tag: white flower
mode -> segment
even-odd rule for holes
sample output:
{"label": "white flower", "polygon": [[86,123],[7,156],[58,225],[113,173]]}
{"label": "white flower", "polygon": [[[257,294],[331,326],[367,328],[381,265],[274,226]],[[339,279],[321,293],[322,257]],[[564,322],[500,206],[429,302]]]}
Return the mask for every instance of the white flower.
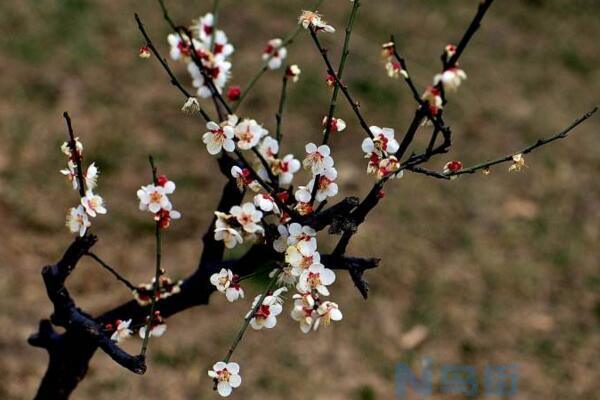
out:
{"label": "white flower", "polygon": [[294,295],[295,304],[291,312],[291,317],[300,323],[300,328],[302,332],[306,334],[306,333],[310,332],[314,322],[313,316],[316,316],[316,312],[313,308],[314,304],[314,299],[312,304],[308,305],[302,297],[307,296],[312,300],[312,296],[310,294],[302,295],[298,294]]}
{"label": "white flower", "polygon": [[445,90],[456,91],[460,85],[462,81],[466,79],[467,77],[466,73],[461,69],[454,67],[446,70],[441,74],[437,74],[434,78],[433,82],[435,86],[441,82],[443,85]]}
{"label": "white flower", "polygon": [[259,153],[268,160],[273,160],[279,151],[279,144],[277,140],[269,136],[265,136],[259,145],[258,148]]}
{"label": "white flower", "polygon": [[[64,154],[68,156],[71,161],[74,157],[71,151],[71,147],[69,142],[64,142],[61,146],[61,150]],[[77,153],[80,158],[83,150],[83,144],[80,142],[78,137],[77,137],[73,140],[75,140],[75,148]]]}
{"label": "white flower", "polygon": [[224,293],[231,284],[233,277],[233,271],[224,268],[223,267],[219,273],[215,273],[211,275],[210,280],[211,284],[215,286],[219,292]]}
{"label": "white flower", "polygon": [[287,287],[280,287],[273,292],[271,296],[275,299],[275,302],[279,304],[283,304],[284,302],[282,295],[288,291]]}
{"label": "white flower", "polygon": [[84,236],[87,228],[91,226],[88,216],[85,212],[83,206],[79,205],[77,208],[73,207],[69,211],[66,218],[66,225],[72,233],[79,233],[80,236]]}
{"label": "white flower", "polygon": [[288,228],[289,235],[287,241],[287,245],[294,245],[302,241],[310,242],[316,249],[316,237],[317,233],[312,227],[308,226],[303,226],[298,223],[291,223]]}
{"label": "white flower", "polygon": [[292,78],[292,80],[294,83],[298,81],[299,80],[299,76],[301,73],[301,69],[296,64],[290,65],[286,71],[287,76]]}
{"label": "white flower", "polygon": [[203,142],[206,144],[209,154],[214,155],[218,154],[223,149],[228,152],[232,152],[235,148],[235,144],[233,140],[234,134],[234,129],[227,125],[223,127],[219,126],[216,122],[209,121],[206,126],[209,131],[203,134]]}
{"label": "white flower", "polygon": [[316,242],[308,241],[302,241],[290,247],[286,250],[285,261],[293,267],[291,273],[295,276],[300,276],[303,271],[308,269],[312,265],[320,262],[320,255],[316,250]]}
{"label": "white flower", "polygon": [[[282,307],[277,298],[271,295],[265,297],[262,302],[253,315],[252,319],[250,321],[250,325],[253,329],[258,330],[265,328],[269,329],[275,327],[277,322],[276,318],[282,311]],[[252,308],[256,307],[257,302],[260,300],[261,295],[258,295],[254,300]],[[249,313],[246,317],[250,315]]]}
{"label": "white flower", "polygon": [[[170,46],[170,57],[174,60],[178,60],[189,57],[191,53],[191,48],[189,39],[184,33],[180,38],[180,35],[178,34],[173,33],[168,35],[167,40]],[[183,36],[184,40],[181,39]]]}
{"label": "white flower", "polygon": [[337,304],[329,301],[323,301],[318,307],[316,311],[317,315],[317,318],[314,326],[314,330],[317,330],[320,325],[329,326],[332,321],[338,321],[342,319],[342,314]]}
{"label": "white flower", "polygon": [[210,41],[213,32],[214,22],[214,18],[213,14],[209,12],[196,20],[193,20],[190,29],[204,42]]}
{"label": "white flower", "polygon": [[295,193],[294,194],[296,200],[300,203],[309,203],[311,199],[311,194],[312,196],[311,189],[307,186],[299,186]]}
{"label": "white flower", "polygon": [[98,214],[106,214],[107,210],[104,206],[104,202],[101,196],[95,194],[90,190],[88,190],[83,198],[81,198],[81,203],[85,209],[85,210],[90,216],[94,217]]}
{"label": "white flower", "polygon": [[246,232],[250,233],[254,233],[262,231],[262,227],[257,223],[261,221],[263,216],[262,212],[256,209],[253,203],[247,202],[241,206],[233,206],[230,210],[230,214],[234,216],[238,222]]}
{"label": "white flower", "polygon": [[228,42],[228,38],[224,31],[218,29],[215,34],[215,41],[214,50],[213,54],[216,56],[220,56],[227,57],[231,56],[234,51],[234,46]]}
{"label": "white flower", "polygon": [[269,132],[266,130],[253,119],[243,119],[235,128],[235,135],[238,139],[237,145],[240,149],[244,150],[248,150],[252,148],[257,145],[260,139]]}
{"label": "white flower", "polygon": [[399,144],[394,138],[394,130],[390,128],[382,128],[375,126],[371,126],[370,130],[373,135],[373,139],[369,138],[364,139],[361,146],[362,150],[369,156],[373,153],[381,156],[387,153],[392,154],[399,150]]}
{"label": "white flower", "polygon": [[118,343],[130,336],[132,334],[132,330],[130,329],[129,328],[131,324],[132,320],[130,319],[126,321],[120,321],[122,320],[117,321],[117,326],[116,330],[112,333],[111,340],[112,340]]}
{"label": "white flower", "polygon": [[214,239],[218,241],[224,241],[225,246],[230,249],[235,247],[238,243],[239,244],[243,243],[243,239],[239,231],[234,228],[229,224],[228,220],[233,217],[226,214],[217,211],[215,214],[217,218],[215,224]]}
{"label": "white flower", "polygon": [[[149,337],[158,337],[163,336],[166,331],[167,327],[167,325],[163,323],[155,325],[151,325],[149,333]],[[146,326],[142,326],[139,330],[139,334],[140,338],[144,339],[146,334]]]}
{"label": "white flower", "polygon": [[[337,177],[337,170],[334,168],[329,168],[322,172],[319,176],[319,180],[317,186],[317,191],[315,196],[315,200],[320,202],[324,200],[329,197],[334,197],[338,192],[338,185],[334,181]],[[314,178],[308,183],[308,190],[312,193],[313,188],[314,184]]]}
{"label": "white flower", "polygon": [[[215,87],[220,94],[231,76],[231,63],[222,57],[213,57],[208,51],[202,50],[198,50],[203,52],[206,56],[201,58],[205,69],[208,73],[208,77],[213,81]],[[210,88],[206,85],[204,76],[198,67],[195,63],[189,62],[187,66],[188,71],[193,78],[192,85],[197,88],[198,88],[197,93],[201,98],[209,98],[212,94]]]}
{"label": "white flower", "polygon": [[[395,172],[400,168],[399,160],[394,156],[390,156],[380,160],[377,169],[377,173],[375,174],[378,179],[382,179]],[[403,171],[396,175],[397,178],[401,178],[403,175]]]}
{"label": "white flower", "polygon": [[172,204],[166,195],[173,192],[174,188],[170,184],[168,187],[156,186],[153,184],[141,187],[137,192],[137,196],[140,201],[139,208],[142,212],[147,210],[155,214],[159,212],[161,209],[169,211],[172,209]]}
{"label": "white flower", "polygon": [[280,68],[287,54],[287,49],[284,47],[282,47],[282,39],[276,38],[268,41],[267,45],[263,52],[262,57],[263,61],[268,61],[267,65],[269,69],[274,70]]}
{"label": "white flower", "polygon": [[240,386],[242,381],[241,377],[239,373],[240,368],[238,364],[234,362],[226,363],[221,361],[214,364],[212,370],[208,371],[208,376],[214,379],[217,383],[217,391],[221,397],[228,397],[232,392],[233,388],[236,388]]}
{"label": "white flower", "polygon": [[273,270],[268,274],[271,279],[277,275],[277,284],[291,286],[295,285],[297,281],[297,277],[292,274],[293,267],[289,265],[284,265],[281,269],[277,268]]}
{"label": "white flower", "polygon": [[397,79],[401,75],[406,79],[408,79],[408,75],[407,71],[402,68],[401,64],[396,61],[392,60],[389,60],[385,65],[388,76],[388,77]]}
{"label": "white flower", "polygon": [[256,207],[260,208],[263,212],[272,212],[276,214],[281,213],[273,197],[268,194],[264,193],[255,195],[254,199],[254,203]]}
{"label": "white flower", "polygon": [[188,97],[181,109],[183,112],[190,115],[199,112],[201,108],[197,98],[195,97]]}
{"label": "white flower", "polygon": [[326,32],[332,33],[336,30],[331,26],[329,25],[323,20],[321,15],[317,12],[308,11],[304,10],[299,18],[299,22],[303,27],[305,29],[311,28],[318,32],[318,31],[322,30]]}
{"label": "white flower", "polygon": [[310,169],[314,175],[321,174],[325,170],[334,166],[334,161],[332,157],[330,157],[330,150],[329,146],[325,145],[317,146],[313,143],[308,143],[305,147],[306,153],[306,157],[303,161],[303,165],[305,169]]}
{"label": "white flower", "polygon": [[230,270],[223,268],[219,273],[212,274],[210,278],[210,282],[216,287],[218,291],[225,294],[228,301],[233,302],[240,298],[244,299],[244,292],[238,282],[239,278]]}
{"label": "white flower", "polygon": [[435,116],[443,106],[443,101],[441,97],[441,91],[437,88],[432,86],[428,86],[421,98],[428,103],[431,115]]}
{"label": "white flower", "polygon": [[86,185],[88,190],[90,190],[94,189],[97,185],[97,181],[99,173],[99,171],[94,162],[92,162],[88,167],[85,174],[84,173],[85,185]]}
{"label": "white flower", "polygon": [[273,161],[272,166],[272,172],[277,176],[279,176],[279,183],[282,185],[288,185],[292,182],[294,174],[300,169],[301,164],[292,154],[288,154],[282,159],[278,159]]}
{"label": "white flower", "polygon": [[277,226],[278,234],[279,232],[279,237],[273,241],[273,246],[274,250],[280,253],[284,253],[286,251],[288,244],[288,239],[289,237],[288,228],[284,225],[281,224]]}
{"label": "white flower", "polygon": [[326,286],[331,285],[335,280],[335,273],[331,270],[318,263],[313,263],[309,268],[302,271],[296,289],[302,293],[310,292],[314,290],[323,295],[328,297],[329,292]]}
{"label": "white flower", "polygon": [[[346,125],[345,121],[340,118],[338,118],[332,117],[331,120],[330,124],[331,128],[330,127],[330,132],[340,132],[346,129]],[[322,121],[323,126],[327,129],[327,124],[328,116],[325,116]]]}

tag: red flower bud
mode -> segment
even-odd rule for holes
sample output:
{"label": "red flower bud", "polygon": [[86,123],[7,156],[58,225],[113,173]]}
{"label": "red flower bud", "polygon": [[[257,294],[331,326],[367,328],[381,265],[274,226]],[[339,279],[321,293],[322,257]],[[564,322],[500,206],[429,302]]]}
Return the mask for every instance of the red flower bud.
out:
{"label": "red flower bud", "polygon": [[231,86],[228,88],[227,95],[228,99],[231,101],[236,101],[240,98],[241,94],[241,88],[238,86]]}

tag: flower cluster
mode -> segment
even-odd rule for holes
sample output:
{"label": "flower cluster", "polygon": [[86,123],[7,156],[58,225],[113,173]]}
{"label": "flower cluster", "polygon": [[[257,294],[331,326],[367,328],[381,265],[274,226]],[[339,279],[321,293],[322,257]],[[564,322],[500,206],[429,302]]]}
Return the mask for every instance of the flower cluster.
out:
{"label": "flower cluster", "polygon": [[174,182],[169,180],[164,174],[156,178],[156,182],[142,187],[137,192],[137,196],[139,200],[139,209],[142,211],[148,211],[154,214],[154,220],[158,222],[160,227],[164,229],[169,228],[171,220],[178,219],[182,216],[178,211],[174,210],[168,196],[174,192],[176,187]]}
{"label": "flower cluster", "polygon": [[106,214],[106,209],[102,197],[94,193],[94,189],[96,188],[99,171],[94,162],[89,165],[85,172],[78,169],[82,162],[83,145],[76,137],[73,141],[65,142],[61,145],[61,151],[68,157],[67,164],[67,168],[60,171],[72,184],[72,188],[80,193],[80,204],[76,207],[70,208],[67,214],[66,221],[66,225],[70,232],[84,236],[87,230],[91,225],[90,217],[94,218],[99,214]]}
{"label": "flower cluster", "polygon": [[187,64],[187,68],[193,80],[193,86],[197,88],[197,95],[203,98],[211,97],[211,89],[205,80],[205,76],[211,79],[217,91],[221,93],[230,77],[232,63],[228,60],[234,51],[234,47],[230,44],[224,31],[214,29],[214,18],[212,13],[208,13],[192,23],[190,30],[194,37],[190,37],[184,33],[177,33],[169,34],[167,39],[170,46],[170,55],[173,60],[181,60]]}
{"label": "flower cluster", "polygon": [[[367,168],[367,173],[381,179],[388,177],[395,173],[399,170],[400,166],[399,162],[395,155],[399,148],[399,144],[394,137],[394,130],[390,128],[381,128],[377,126],[371,126],[370,130],[373,136],[372,138],[365,138],[362,143],[362,149],[365,154],[365,158],[369,160]],[[396,174],[397,177],[401,177],[401,174]]]}
{"label": "flower cluster", "polygon": [[[108,332],[112,332],[111,337],[112,341],[119,343],[128,338],[137,330],[140,338],[144,339],[146,334],[146,324],[138,328],[132,326],[132,319],[126,320],[118,320],[114,323],[107,323],[104,327]],[[166,332],[167,326],[159,311],[155,311],[149,326],[149,336],[158,337],[162,336]],[[149,317],[145,318],[147,322]]]}

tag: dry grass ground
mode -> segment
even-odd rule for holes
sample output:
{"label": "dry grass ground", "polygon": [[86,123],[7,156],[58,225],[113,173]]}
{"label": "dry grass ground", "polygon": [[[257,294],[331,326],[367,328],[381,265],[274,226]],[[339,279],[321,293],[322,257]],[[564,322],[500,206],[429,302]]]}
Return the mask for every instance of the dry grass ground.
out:
{"label": "dry grass ground", "polygon": [[[342,273],[332,292],[345,313],[343,322],[313,335],[304,336],[290,318],[282,318],[276,330],[250,333],[234,358],[242,364],[244,384],[235,395],[241,399],[393,399],[395,366],[400,361],[416,366],[427,355],[439,363],[518,363],[522,367],[518,399],[592,399],[599,393],[600,316],[598,244],[600,240],[600,118],[595,117],[565,141],[553,144],[527,158],[530,168],[514,175],[499,167],[489,176],[476,175],[447,183],[412,174],[388,186],[387,196],[349,247],[352,254],[383,257],[382,267],[367,274],[372,288],[370,300],[363,301]],[[152,227],[137,209],[135,189],[148,181],[147,154],[153,152],[162,168],[179,184],[174,200],[184,216],[165,237],[165,265],[172,276],[182,276],[193,269],[201,248],[199,237],[209,220],[222,182],[201,143],[202,126],[178,112],[182,101],[154,60],[142,61],[135,54],[141,42],[132,17],[137,10],[164,51],[167,28],[154,1],[2,1],[0,5],[0,220],[0,327],[0,399],[31,399],[46,366],[47,354],[26,344],[26,338],[51,311],[39,274],[41,266],[57,259],[71,238],[63,227],[64,212],[76,199],[58,172],[65,160],[57,149],[65,134],[61,113],[69,109],[90,159],[101,167],[100,189],[111,211],[93,227],[100,238],[96,251],[136,282],[148,281],[153,265]],[[455,132],[453,153],[431,163],[436,169],[452,158],[470,163],[502,154],[562,128],[600,101],[599,3],[592,0],[498,0],[461,62],[470,77],[457,95],[452,95],[446,115]],[[355,32],[346,79],[371,123],[402,130],[409,121],[413,104],[403,83],[386,79],[379,58],[378,45],[394,32],[421,88],[437,70],[440,51],[445,44],[458,38],[474,12],[476,0],[366,0]],[[73,397],[77,399],[194,399],[214,397],[205,370],[223,355],[249,302],[231,305],[216,295],[210,306],[194,309],[170,319],[167,336],[151,342],[149,372],[140,378],[120,368],[99,352],[93,360],[89,373]],[[259,54],[268,38],[286,33],[307,1],[222,1],[222,25],[238,48],[234,58],[234,82],[243,85],[260,65]],[[301,81],[292,87],[284,122],[285,150],[300,153],[304,142],[318,140],[320,118],[325,114],[328,92],[322,84],[324,69],[305,34],[292,47],[290,60],[303,68]],[[364,194],[369,184],[359,150],[362,134],[348,106],[341,101],[339,115],[349,122],[348,130],[332,139],[343,194]],[[129,298],[129,294],[90,261],[84,261],[68,284],[81,306],[95,314]],[[279,74],[269,74],[240,111],[272,128],[279,89]],[[182,23],[209,10],[209,1],[172,2],[172,14]],[[343,26],[348,1],[330,0],[321,9],[336,27]],[[412,349],[403,348],[404,335],[420,324],[429,330],[424,341]],[[324,38],[337,58],[343,32]]]}

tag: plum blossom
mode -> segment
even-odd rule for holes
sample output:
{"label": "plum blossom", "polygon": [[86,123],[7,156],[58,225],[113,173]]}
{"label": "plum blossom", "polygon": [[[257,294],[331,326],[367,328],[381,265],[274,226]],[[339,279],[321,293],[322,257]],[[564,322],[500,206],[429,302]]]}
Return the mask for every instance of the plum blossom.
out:
{"label": "plum blossom", "polygon": [[234,51],[234,47],[228,40],[227,36],[225,32],[221,30],[217,30],[215,34],[215,43],[213,47],[213,53],[215,56],[230,57]]}
{"label": "plum blossom", "polygon": [[295,245],[287,247],[285,257],[285,261],[293,267],[291,273],[295,276],[300,276],[304,270],[308,270],[311,265],[320,263],[320,255],[317,251],[316,246],[316,242],[308,241],[301,241]]}
{"label": "plum blossom", "polygon": [[260,143],[258,147],[259,153],[268,160],[274,160],[279,151],[279,145],[278,141],[270,136],[265,136]]}
{"label": "plum blossom", "polygon": [[[197,49],[197,52],[201,52],[201,61],[208,78],[212,81],[217,91],[221,93],[230,77],[232,65],[231,62],[227,61],[221,56],[213,56],[208,50]],[[188,62],[187,67],[188,71],[193,78],[192,85],[198,89],[197,92],[198,96],[205,98],[211,97],[212,93],[210,88],[205,81],[205,77],[199,67],[194,62]]]}
{"label": "plum blossom", "polygon": [[272,162],[271,168],[274,175],[279,176],[279,181],[281,185],[289,185],[292,181],[295,173],[299,170],[301,165],[299,161],[295,159],[293,154],[288,154],[282,159],[277,159]]}
{"label": "plum blossom", "polygon": [[239,283],[239,277],[230,270],[223,267],[219,273],[212,274],[210,278],[210,282],[216,287],[219,292],[224,293],[226,297],[229,302],[234,302],[240,298],[244,299],[244,292]]}
{"label": "plum blossom", "polygon": [[300,242],[305,241],[309,242],[316,247],[316,237],[317,233],[312,227],[308,226],[303,226],[296,222],[290,224],[288,228],[288,232],[287,245],[294,245]]}
{"label": "plum blossom", "polygon": [[[389,176],[399,170],[400,166],[398,159],[394,156],[390,156],[380,160],[378,165],[376,174],[375,174],[378,179],[382,179]],[[403,175],[403,171],[399,171],[401,172],[395,175],[397,178],[401,178]]]}
{"label": "plum blossom", "polygon": [[170,187],[156,186],[153,184],[148,184],[150,185],[143,186],[137,191],[137,195],[140,201],[139,208],[142,212],[147,210],[155,214],[159,212],[161,209],[168,210],[172,210],[172,205],[167,195],[173,192]]}
{"label": "plum blossom", "polygon": [[456,46],[452,44],[449,44],[445,46],[444,52],[447,60],[448,60],[452,57],[453,57],[456,52],[457,48]]}
{"label": "plum blossom", "polygon": [[111,340],[119,343],[123,340],[131,336],[132,332],[129,328],[133,320],[130,319],[125,321],[120,320],[116,321],[117,326],[116,329],[111,336]]}
{"label": "plum blossom", "polygon": [[184,34],[181,35],[173,33],[168,35],[167,40],[170,46],[170,57],[174,60],[178,60],[190,57],[191,51],[191,46],[189,37]]}
{"label": "plum blossom", "polygon": [[462,169],[463,165],[460,161],[451,161],[447,163],[446,163],[443,168],[443,174],[447,175],[453,173],[460,171]]}
{"label": "plum blossom", "polygon": [[[338,118],[332,117],[330,123],[330,132],[341,132],[346,129],[346,125],[345,121],[340,118]],[[327,124],[328,116],[325,116],[322,121],[323,126],[327,129]]]}
{"label": "plum blossom", "polygon": [[138,51],[138,54],[140,58],[145,59],[150,58],[152,53],[148,45],[143,45],[145,46],[140,47]]}
{"label": "plum blossom", "polygon": [[254,191],[258,191],[262,189],[261,185],[251,177],[251,171],[247,168],[241,168],[237,166],[233,166],[231,169],[231,173],[232,177],[236,179],[236,182],[239,190],[241,191],[247,186]]}
{"label": "plum blossom", "polygon": [[294,306],[291,312],[291,317],[300,323],[300,328],[302,332],[306,334],[312,329],[314,322],[314,317],[316,317],[316,311],[314,310],[315,304],[315,299],[309,291],[308,293],[298,294],[293,295],[294,302]]}
{"label": "plum blossom", "polygon": [[440,109],[442,109],[443,102],[440,90],[437,88],[432,86],[428,86],[421,98],[428,103],[430,113],[434,116],[438,113]]}
{"label": "plum blossom", "polygon": [[238,243],[239,244],[243,243],[243,239],[240,232],[232,226],[230,222],[234,217],[224,213],[216,211],[215,215],[217,218],[215,224],[214,239],[218,241],[223,241],[226,247],[230,249],[235,247]]}
{"label": "plum blossom", "polygon": [[508,168],[509,172],[515,171],[517,172],[521,171],[522,168],[527,166],[525,163],[525,159],[521,153],[512,156],[513,164]]}
{"label": "plum blossom", "polygon": [[401,64],[398,62],[394,60],[389,60],[385,65],[388,77],[396,79],[401,75],[406,79],[408,79],[408,75],[407,71],[403,69]]}
{"label": "plum blossom", "polygon": [[437,85],[441,82],[445,90],[456,91],[460,85],[462,81],[466,79],[467,77],[466,73],[463,70],[456,67],[451,68],[447,69],[441,74],[437,74],[434,78],[433,84]]}
{"label": "plum blossom", "polygon": [[277,230],[279,235],[279,237],[273,241],[273,246],[274,250],[280,253],[284,253],[286,251],[288,244],[289,234],[288,229],[285,225],[281,224],[277,226]]}
{"label": "plum blossom", "polygon": [[288,67],[286,71],[286,76],[291,77],[293,82],[296,83],[299,79],[299,77],[301,73],[301,69],[295,64],[293,64]]}
{"label": "plum blossom", "polygon": [[317,317],[313,329],[316,330],[318,329],[320,325],[326,326],[330,325],[331,321],[340,321],[343,317],[341,312],[337,304],[333,302],[329,301],[324,301],[318,306],[316,311]]}
{"label": "plum blossom", "polygon": [[209,131],[203,134],[203,142],[206,144],[209,154],[214,155],[218,154],[223,149],[228,152],[231,152],[235,150],[235,144],[233,140],[234,134],[234,128],[228,125],[221,127],[216,123],[211,121],[206,124],[207,130]]}
{"label": "plum blossom", "polygon": [[285,265],[281,268],[277,268],[273,270],[268,274],[270,278],[277,276],[277,280],[276,282],[280,285],[284,285],[291,286],[295,285],[297,281],[297,277],[292,274],[292,267],[289,265]]}
{"label": "plum blossom", "polygon": [[[161,275],[159,278],[158,293],[156,293],[156,299],[164,299],[180,292],[183,281],[181,280],[174,282],[166,275]],[[136,300],[141,306],[145,306],[151,303],[153,296],[155,292],[154,287],[155,278],[153,277],[150,283],[143,283],[137,286],[133,291],[133,295]]]}
{"label": "plum blossom", "polygon": [[95,194],[90,190],[88,189],[84,197],[81,198],[81,203],[85,209],[85,210],[90,216],[94,217],[98,214],[106,214],[107,210],[104,206],[104,202],[101,196]]}
{"label": "plum blossom", "polygon": [[241,95],[241,88],[238,86],[230,86],[227,91],[227,98],[231,101],[236,101],[240,99]]}
{"label": "plum blossom", "polygon": [[307,215],[313,212],[313,207],[311,201],[312,195],[312,191],[310,187],[306,186],[299,186],[294,194],[295,198],[297,202],[296,206],[294,207],[297,212],[301,215]]}
{"label": "plum blossom", "polygon": [[241,226],[245,232],[252,233],[259,233],[263,231],[263,228],[258,224],[261,220],[263,216],[262,212],[256,209],[254,204],[249,202],[245,202],[242,206],[235,206],[231,207],[230,212],[231,215],[236,218],[237,221]]}
{"label": "plum blossom", "polygon": [[[338,192],[338,185],[334,181],[337,177],[337,170],[334,168],[329,168],[324,171],[318,176],[317,191],[315,195],[315,200],[320,202],[323,201],[329,197],[334,197]],[[308,183],[308,189],[312,192],[314,185],[314,178]]]}
{"label": "plum blossom", "polygon": [[302,271],[296,289],[301,293],[312,292],[310,291],[315,290],[322,295],[327,296],[329,295],[329,291],[326,286],[331,285],[335,280],[335,273],[331,270],[318,263],[313,263],[309,268]]}
{"label": "plum blossom", "polygon": [[[68,159],[73,161],[75,157],[73,155],[71,149],[70,142],[66,141],[68,142],[64,142],[61,146],[61,151],[66,155],[69,157],[70,158]],[[80,142],[78,137],[77,137],[73,140],[75,140],[75,150],[76,148],[77,157],[81,157],[83,150],[83,144]]]}
{"label": "plum blossom", "polygon": [[284,47],[282,47],[282,41],[279,37],[268,41],[267,45],[264,50],[262,55],[262,59],[267,62],[268,69],[274,70],[280,68],[287,54],[287,49]]}
{"label": "plum blossom", "polygon": [[[151,337],[159,337],[163,336],[166,331],[167,326],[164,322],[164,320],[160,314],[160,311],[155,311],[155,313],[150,324],[148,336]],[[143,340],[146,336],[146,327],[145,325],[140,328],[138,334]]]}
{"label": "plum blossom", "polygon": [[321,174],[327,169],[331,168],[334,164],[334,160],[330,155],[330,150],[329,146],[325,145],[317,146],[313,143],[309,143],[305,146],[306,156],[303,161],[303,165],[306,170],[310,169],[314,175]]}
{"label": "plum blossom", "polygon": [[67,215],[66,220],[66,225],[71,233],[78,233],[82,238],[85,234],[87,228],[91,226],[88,216],[84,209],[82,205],[77,206],[70,209]]}
{"label": "plum blossom", "polygon": [[185,114],[191,115],[200,111],[201,108],[197,98],[195,97],[188,97],[181,109]]}
{"label": "plum blossom", "polygon": [[273,197],[265,193],[255,195],[254,200],[254,205],[260,209],[265,212],[272,212],[276,214],[281,213]]}
{"label": "plum blossom", "polygon": [[248,150],[256,146],[262,137],[268,134],[268,131],[265,129],[254,120],[252,119],[245,119],[235,126],[235,135],[238,140],[237,145],[240,149],[244,150]]}
{"label": "plum blossom", "polygon": [[159,223],[160,228],[165,229],[169,228],[170,224],[172,220],[176,220],[181,218],[181,212],[174,210],[166,210],[162,209],[155,215],[154,220]]}
{"label": "plum blossom", "polygon": [[227,397],[231,394],[233,389],[239,387],[242,381],[241,377],[239,374],[240,367],[237,363],[233,362],[226,363],[221,360],[213,365],[213,369],[208,371],[208,376],[217,382],[217,391],[220,396]]}
{"label": "plum blossom", "polygon": [[304,29],[313,29],[317,32],[319,31],[323,31],[331,33],[335,32],[335,29],[330,25],[329,25],[323,20],[321,15],[317,12],[309,11],[304,10],[299,18],[299,24],[303,26]]}
{"label": "plum blossom", "polygon": [[190,27],[191,31],[195,33],[203,42],[210,42],[213,33],[214,21],[214,15],[210,12],[192,21],[192,25]]}
{"label": "plum blossom", "polygon": [[380,156],[384,156],[387,154],[392,154],[399,150],[399,145],[394,136],[394,130],[390,128],[382,128],[375,126],[371,126],[370,130],[373,135],[373,138],[365,138],[363,141],[361,146],[363,151],[369,156],[374,153]]}
{"label": "plum blossom", "polygon": [[251,314],[257,305],[258,301],[263,296],[259,295],[255,297],[252,307],[252,309],[246,316],[247,319],[250,315],[253,315],[249,325],[254,329],[259,330],[263,328],[271,329],[276,325],[277,321],[276,317],[282,312],[282,307],[279,301],[279,298],[271,295],[265,297],[254,313],[255,314]]}

